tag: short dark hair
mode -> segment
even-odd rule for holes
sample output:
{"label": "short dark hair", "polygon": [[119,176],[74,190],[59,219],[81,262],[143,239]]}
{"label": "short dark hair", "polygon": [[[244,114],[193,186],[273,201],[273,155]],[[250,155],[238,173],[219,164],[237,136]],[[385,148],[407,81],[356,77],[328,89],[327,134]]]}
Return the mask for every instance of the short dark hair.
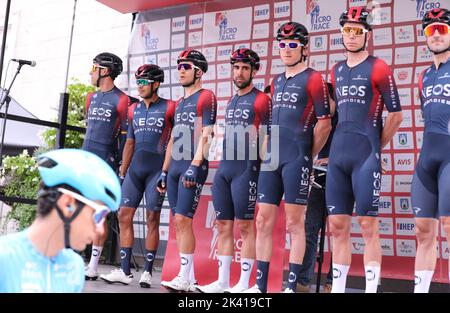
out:
{"label": "short dark hair", "polygon": [[[62,194],[62,193],[57,190],[57,188],[61,187],[66,189],[81,194],[78,190],[70,186],[65,184],[52,187],[46,186],[43,181],[41,181],[39,187],[38,193],[37,208],[36,210],[38,217],[45,217],[50,214],[53,209],[56,205],[56,203]],[[76,200],[77,206],[84,206],[84,204]]]}
{"label": "short dark hair", "polygon": [[271,87],[272,86],[268,85],[264,88],[264,93],[271,93]]}

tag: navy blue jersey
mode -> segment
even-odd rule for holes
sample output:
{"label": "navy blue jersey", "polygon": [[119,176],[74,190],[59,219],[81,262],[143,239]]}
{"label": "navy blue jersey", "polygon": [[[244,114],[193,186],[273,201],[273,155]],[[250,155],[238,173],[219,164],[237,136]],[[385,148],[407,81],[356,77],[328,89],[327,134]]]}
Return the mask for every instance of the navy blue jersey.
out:
{"label": "navy blue jersey", "polygon": [[113,89],[107,92],[96,92],[88,95],[86,104],[87,116],[87,127],[84,147],[89,143],[95,144],[97,149],[104,147],[105,151],[111,149],[115,142],[121,131],[126,132],[127,130],[127,111],[130,104],[130,99],[126,94],[116,87],[113,88]]}
{"label": "navy blue jersey", "polygon": [[422,73],[419,79],[419,84],[421,103],[425,124],[424,136],[430,132],[446,135],[450,135],[450,60],[447,60],[447,62],[440,65],[437,70],[434,64]]}
{"label": "navy blue jersey", "polygon": [[336,110],[335,113],[332,117],[331,120],[332,129],[327,140],[327,141],[324,146],[321,150],[318,155],[318,159],[327,158],[329,157],[330,150],[331,146],[331,144],[336,128],[338,121],[338,113]]}
{"label": "navy blue jersey", "polygon": [[133,105],[129,109],[128,115],[129,119],[129,124],[127,138],[135,140],[135,151],[142,150],[159,154],[164,155],[173,125],[175,106],[175,102],[161,98],[159,98],[155,103],[151,103],[148,109],[143,101]]}
{"label": "navy blue jersey", "polygon": [[401,111],[401,107],[395,81],[391,70],[383,60],[370,55],[366,60],[354,67],[349,67],[345,61],[340,62],[335,65],[331,72],[331,81],[335,90],[337,110],[339,115],[339,119],[335,136],[339,136],[344,133],[348,132],[355,133],[367,136],[376,149],[380,149],[380,144],[382,128],[382,113],[385,105],[389,112],[394,112]]}
{"label": "navy blue jersey", "polygon": [[[225,121],[225,133],[223,143],[223,149],[222,160],[258,160],[259,152],[259,131],[261,126],[269,127],[271,106],[270,98],[265,94],[254,87],[249,93],[241,96],[237,94],[232,97],[226,108]],[[260,130],[264,133],[264,129]]]}
{"label": "navy blue jersey", "polygon": [[[182,155],[184,160],[192,160],[195,154],[195,144],[201,137],[202,127],[214,125],[216,120],[217,104],[216,98],[213,92],[209,90],[201,89],[187,98],[183,97],[177,101],[175,110],[174,127],[172,134],[174,138],[174,148],[172,152],[173,159],[175,150]],[[175,159],[179,159],[177,156]]]}
{"label": "navy blue jersey", "polygon": [[[307,143],[312,145],[313,133],[313,125],[320,119],[330,118],[329,98],[327,86],[319,72],[307,67],[303,72],[287,79],[284,72],[273,79],[271,87],[272,99],[272,114],[271,129],[275,126],[279,128],[279,142],[280,162],[291,160],[297,158],[299,143]],[[272,142],[275,134],[271,131],[268,151],[271,151]]]}

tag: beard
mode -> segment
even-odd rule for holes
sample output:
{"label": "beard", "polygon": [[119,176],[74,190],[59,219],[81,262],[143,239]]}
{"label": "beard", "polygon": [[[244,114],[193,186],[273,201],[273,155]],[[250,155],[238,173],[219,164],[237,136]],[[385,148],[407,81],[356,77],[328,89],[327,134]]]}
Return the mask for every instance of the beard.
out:
{"label": "beard", "polygon": [[434,54],[440,54],[450,50],[450,45],[446,48],[431,48],[429,44],[427,44],[429,50]]}
{"label": "beard", "polygon": [[247,81],[245,81],[241,83],[238,83],[235,79],[234,82],[235,86],[239,89],[244,89],[250,85],[252,83],[253,77],[252,77]]}

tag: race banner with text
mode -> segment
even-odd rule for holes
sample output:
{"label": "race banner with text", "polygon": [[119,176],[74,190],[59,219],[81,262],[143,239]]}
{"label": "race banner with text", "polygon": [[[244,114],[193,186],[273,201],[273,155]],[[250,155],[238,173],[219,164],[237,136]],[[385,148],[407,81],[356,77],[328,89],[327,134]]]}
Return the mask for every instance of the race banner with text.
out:
{"label": "race banner with text", "polygon": [[[450,0],[377,0],[317,0],[265,1],[261,0],[237,1],[212,0],[139,13],[131,35],[126,76],[122,74],[121,83],[132,96],[138,97],[134,76],[135,70],[144,63],[156,63],[165,70],[165,80],[159,91],[162,97],[176,100],[183,96],[183,87],[178,83],[177,58],[181,51],[188,48],[198,49],[203,52],[209,63],[209,70],[203,78],[203,88],[214,91],[218,100],[218,113],[216,136],[211,146],[212,160],[208,184],[212,183],[213,174],[221,157],[224,128],[224,116],[227,103],[235,91],[231,76],[230,54],[237,48],[248,47],[256,51],[261,59],[261,68],[254,80],[255,86],[261,90],[270,83],[274,76],[284,71],[275,37],[276,31],[282,23],[292,20],[304,24],[310,33],[308,65],[319,71],[328,82],[332,66],[346,57],[338,22],[341,13],[350,6],[366,6],[373,12],[374,24],[369,44],[369,52],[382,59],[392,68],[400,96],[404,117],[401,127],[392,140],[381,153],[386,169],[381,181],[382,196],[379,203],[381,244],[383,253],[382,277],[413,280],[414,274],[414,260],[416,249],[414,222],[410,195],[411,181],[422,143],[424,122],[421,114],[418,87],[418,75],[431,64],[432,54],[428,51],[421,25],[421,19],[426,11],[438,7],[450,8]],[[208,283],[217,278],[217,262],[210,256],[214,254],[212,243],[215,235],[209,216],[213,210],[209,186],[205,187],[194,221],[197,243],[195,265],[199,282]],[[363,254],[364,244],[356,217],[352,217],[351,240],[353,257],[350,275],[363,276]],[[449,249],[443,228],[440,226],[437,247],[439,259],[433,280],[439,282],[447,282]],[[179,263],[172,228],[167,234],[167,225],[163,225],[164,236],[169,239],[164,266],[163,277],[168,278],[178,272]],[[287,266],[290,243],[283,227],[282,234],[284,258],[278,271],[278,278]],[[236,281],[239,276],[238,256],[234,255],[232,281]],[[325,247],[327,263],[331,244],[328,229]],[[274,250],[271,271],[283,254]],[[281,290],[281,280],[277,279],[277,285],[269,287],[274,291]],[[239,237],[236,233],[236,251],[239,245]],[[274,242],[274,249],[281,247]],[[165,214],[168,223],[168,207]],[[284,213],[280,209],[280,218]]]}

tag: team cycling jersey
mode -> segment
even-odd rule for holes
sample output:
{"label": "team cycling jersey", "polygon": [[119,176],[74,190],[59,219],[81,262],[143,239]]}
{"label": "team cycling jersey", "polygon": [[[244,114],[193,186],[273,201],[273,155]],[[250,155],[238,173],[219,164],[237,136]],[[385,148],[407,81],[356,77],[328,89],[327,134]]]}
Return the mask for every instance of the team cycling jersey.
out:
{"label": "team cycling jersey", "polygon": [[28,229],[24,231],[9,235],[0,237],[0,293],[10,292],[15,293],[27,292],[32,293],[40,293],[44,292],[49,293],[61,292],[62,293],[81,292],[84,285],[84,264],[81,256],[69,249],[62,250],[55,256],[50,258],[43,255],[35,249],[28,237]]}

